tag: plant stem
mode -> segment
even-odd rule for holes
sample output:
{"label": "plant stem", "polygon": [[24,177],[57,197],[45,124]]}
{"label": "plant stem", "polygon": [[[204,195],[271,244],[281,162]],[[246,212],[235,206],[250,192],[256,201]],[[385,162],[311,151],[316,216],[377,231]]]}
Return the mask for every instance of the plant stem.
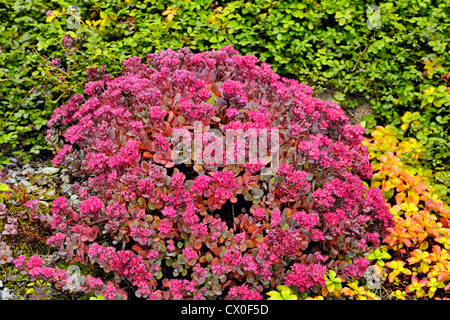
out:
{"label": "plant stem", "polygon": [[372,43],[372,42],[368,44],[360,55],[355,65],[352,70],[352,72],[354,72],[356,68],[359,63],[361,58],[366,51],[370,46]]}
{"label": "plant stem", "polygon": [[34,87],[30,89],[25,97],[20,104],[17,105],[14,109],[3,122],[2,125],[3,126],[8,120],[17,109],[18,107],[22,106],[23,103],[29,95],[34,89]]}

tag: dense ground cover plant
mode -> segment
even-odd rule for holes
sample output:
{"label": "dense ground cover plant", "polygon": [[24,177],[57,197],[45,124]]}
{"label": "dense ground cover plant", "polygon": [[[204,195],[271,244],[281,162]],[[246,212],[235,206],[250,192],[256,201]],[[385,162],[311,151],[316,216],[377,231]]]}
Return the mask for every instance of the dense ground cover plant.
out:
{"label": "dense ground cover plant", "polygon": [[[426,144],[426,140],[418,140],[415,138],[406,136],[405,131],[411,126],[425,130],[427,130],[420,121],[421,117],[419,113],[414,113],[406,112],[402,119],[402,123],[400,127],[389,125],[385,127],[378,126],[372,131],[373,140],[368,146],[372,164],[376,172],[372,178],[372,186],[381,188],[385,195],[386,200],[390,199],[394,193],[394,187],[401,183],[401,179],[405,179],[401,174],[402,170],[406,174],[414,177],[417,173],[421,178],[416,183],[425,183],[430,186],[430,191],[439,198],[448,202],[449,196],[449,179],[447,171],[433,170],[421,165],[429,153],[430,144]],[[405,198],[406,191],[397,196]],[[415,193],[413,197],[417,198],[419,196]]]}
{"label": "dense ground cover plant", "polygon": [[[383,278],[382,287],[396,299],[445,298],[450,287],[448,267],[450,263],[448,253],[449,246],[448,241],[450,229],[449,220],[450,210],[440,196],[446,196],[440,190],[429,184],[430,180],[423,177],[407,163],[407,159],[413,159],[426,150],[418,148],[410,148],[409,144],[395,139],[396,134],[392,127],[377,127],[376,131],[372,133],[373,139],[368,139],[363,143],[368,146],[375,172],[372,179],[372,186],[381,188],[395,218],[395,227],[388,229],[389,233],[384,239],[381,247],[366,257],[375,263],[376,270]],[[384,148],[387,150],[384,155],[380,155],[379,150]],[[409,153],[409,157],[405,157],[405,153]],[[413,140],[408,143],[418,142]]]}
{"label": "dense ground cover plant", "polygon": [[[310,87],[278,75],[265,63],[258,64],[255,56],[241,56],[230,46],[221,49],[195,54],[185,48],[178,51],[169,50],[147,55],[147,63],[137,56],[126,60],[122,74],[114,78],[104,72],[104,68],[88,70],[89,80],[82,94],[73,95],[67,103],[58,107],[50,120],[46,139],[59,150],[52,164],[69,168],[80,181],[72,185],[81,199],[77,204],[64,197],[53,200],[51,212],[39,217],[52,232],[46,243],[68,261],[103,269],[100,273],[83,275],[81,284],[75,287],[66,270],[43,268],[39,257],[16,256],[13,265],[36,279],[52,283],[60,289],[73,290],[112,299],[134,297],[157,299],[262,299],[264,291],[280,285],[292,286],[301,292],[320,293],[330,271],[346,279],[359,279],[370,263],[363,255],[379,245],[384,233],[395,222],[384,203],[381,190],[366,187],[364,180],[370,179],[372,172],[366,147],[361,145],[364,128],[351,125],[338,104],[313,98]],[[274,128],[279,131],[279,169],[271,176],[260,174],[265,164],[260,162],[236,164],[223,156],[222,162],[176,163],[171,151],[177,146],[172,134],[182,129],[193,134],[195,123],[200,123],[205,148],[201,150],[205,160],[216,140],[209,138],[208,129],[215,128],[225,135],[228,130],[245,129],[245,139],[253,139],[253,134]],[[238,151],[241,140],[232,140],[233,150]],[[196,160],[199,154],[191,153],[189,160]],[[40,210],[29,202],[31,212]]]}
{"label": "dense ground cover plant", "polygon": [[[422,151],[414,159],[419,160],[417,166],[432,170],[435,176],[432,178],[435,183],[439,181],[443,184],[448,184],[448,178],[445,173],[448,172],[450,155],[450,140],[448,132],[450,117],[450,74],[440,76],[443,80],[438,86],[429,85],[419,86],[423,89],[414,93],[420,102],[420,106],[419,111],[414,112],[408,111],[395,123],[401,125],[398,127],[392,126],[397,134],[397,138],[404,141],[416,141],[410,146],[413,148],[420,148]],[[431,72],[431,68],[427,68],[425,72]]]}
{"label": "dense ground cover plant", "polygon": [[[82,94],[87,80],[84,69],[106,66],[106,73],[116,74],[123,68],[118,62],[141,52],[186,46],[195,52],[220,47],[230,43],[242,52],[257,54],[260,60],[269,62],[278,74],[290,74],[303,81],[335,88],[345,93],[341,105],[354,106],[349,97],[371,100],[377,122],[392,123],[391,127],[374,129],[378,139],[368,146],[376,172],[371,187],[382,188],[386,200],[401,216],[404,208],[419,211],[425,208],[424,196],[448,201],[448,91],[448,34],[449,14],[444,1],[406,1],[384,2],[379,6],[380,11],[369,10],[366,3],[343,0],[299,3],[264,1],[150,1],[143,3],[128,1],[97,2],[88,6],[83,3],[69,3],[80,6],[76,10],[64,1],[35,1],[29,2],[0,3],[0,95],[0,111],[7,116],[0,120],[1,162],[8,162],[5,146],[16,146],[16,153],[27,157],[47,147],[44,140],[46,123],[56,106],[67,101],[74,92]],[[329,269],[322,292],[325,297],[352,296],[358,298],[374,298],[365,282],[348,282],[343,273],[335,274]],[[392,254],[393,260],[404,261],[404,268],[412,271],[411,276],[400,271],[393,283],[389,282],[387,273],[385,287],[391,291],[411,283],[409,276],[418,277],[418,283],[425,284],[424,273],[414,273],[403,254]],[[3,239],[15,240],[23,230],[16,212],[10,213],[2,208],[0,227],[5,233]],[[104,273],[90,270],[93,277],[102,277],[104,285],[89,289],[85,285],[90,282],[83,277],[83,287],[74,287],[80,296],[88,291],[100,295],[107,287],[110,298],[115,286]],[[368,256],[373,261],[387,261],[395,249],[386,246]],[[2,263],[9,264],[16,246],[5,240],[8,244],[1,244]],[[66,272],[66,277],[52,278],[58,288],[70,291],[72,278]],[[243,195],[245,201],[258,202],[264,192],[257,188]],[[149,206],[150,213],[162,215],[151,201],[141,201],[138,207]],[[8,206],[9,190],[0,184],[0,197]],[[54,213],[30,211],[32,219],[41,214],[43,222]],[[396,293],[399,298],[420,297],[401,289]],[[34,282],[37,292],[46,291],[46,281]],[[228,201],[220,205],[219,215],[233,207]],[[177,268],[180,278],[189,278],[190,272]],[[280,294],[290,298],[291,292],[280,285]],[[302,293],[296,288],[296,295],[308,299],[309,289]],[[265,228],[251,240],[257,245],[256,239],[266,232]],[[203,261],[214,260],[215,255],[212,251]],[[236,295],[246,290],[244,286],[231,292]],[[375,125],[367,118],[367,127],[372,131]],[[404,227],[409,231],[412,222],[407,218]],[[430,252],[430,248],[424,250],[417,241],[413,247]],[[79,205],[68,201],[78,214]],[[443,287],[433,297],[443,297]],[[74,241],[69,250],[76,251],[77,245]],[[408,201],[417,201],[417,195],[421,199],[416,206]],[[170,264],[178,263],[178,259],[166,260]],[[375,29],[369,27],[367,18],[374,24]],[[431,210],[432,219],[440,212]],[[92,68],[89,77],[97,77]],[[64,151],[71,152],[69,142]],[[89,202],[83,207],[89,211]],[[435,278],[445,279],[437,273]],[[240,205],[243,197],[237,197]]]}

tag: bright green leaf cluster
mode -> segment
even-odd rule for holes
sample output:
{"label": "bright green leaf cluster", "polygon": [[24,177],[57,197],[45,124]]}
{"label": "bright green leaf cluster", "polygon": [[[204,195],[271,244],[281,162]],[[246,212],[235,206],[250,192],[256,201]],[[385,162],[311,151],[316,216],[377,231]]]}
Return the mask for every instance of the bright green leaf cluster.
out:
{"label": "bright green leaf cluster", "polygon": [[284,285],[280,285],[276,287],[277,291],[271,291],[266,294],[270,296],[271,297],[267,299],[269,300],[298,300],[298,297],[290,287]]}

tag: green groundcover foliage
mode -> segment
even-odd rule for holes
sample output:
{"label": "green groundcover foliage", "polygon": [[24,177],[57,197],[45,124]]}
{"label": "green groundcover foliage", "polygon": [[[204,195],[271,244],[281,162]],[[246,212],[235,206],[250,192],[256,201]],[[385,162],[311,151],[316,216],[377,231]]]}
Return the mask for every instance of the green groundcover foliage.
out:
{"label": "green groundcover foliage", "polygon": [[[195,53],[218,50],[229,44],[243,55],[255,55],[259,61],[268,63],[277,74],[311,85],[317,95],[324,92],[351,114],[362,106],[370,111],[362,118],[353,117],[364,127],[370,162],[376,174],[360,183],[380,193],[365,197],[360,210],[380,204],[382,195],[396,222],[378,248],[366,256],[383,283],[376,296],[400,299],[446,298],[449,292],[450,248],[448,201],[450,197],[450,8],[448,0],[401,0],[395,1],[305,0],[301,1],[245,0],[0,0],[0,169],[14,156],[26,162],[32,159],[52,159],[58,143],[48,144],[45,138],[51,137],[47,124],[55,110],[77,94],[87,95],[97,86],[84,86],[100,74],[120,76],[129,57],[140,57],[145,64],[147,55],[168,49],[176,51],[184,47]],[[117,279],[122,266],[112,269],[83,264],[81,259],[72,261],[70,268],[83,275],[92,290],[100,285],[97,279],[86,275],[100,275],[110,291],[85,292],[69,285],[62,294],[44,280],[35,280],[20,272],[20,267],[54,275],[49,268],[40,268],[42,256],[47,256],[64,236],[60,233],[49,237],[47,220],[45,227],[37,212],[51,212],[47,202],[52,201],[52,214],[59,210],[66,216],[69,208],[62,187],[55,182],[38,201],[23,185],[0,183],[0,218],[1,236],[12,242],[0,242],[0,270],[5,276],[0,281],[0,298],[11,297],[8,289],[32,298],[45,299],[53,295],[60,299],[104,299],[115,294],[126,296],[125,291],[108,285]],[[201,285],[205,283],[203,271],[213,267],[227,250],[220,249],[213,241],[235,246],[230,233],[217,224],[211,232],[211,251],[202,252],[203,241],[191,241],[181,229],[177,246],[157,237],[152,248],[155,270],[163,261],[175,277],[191,277]],[[287,221],[306,218],[286,209],[274,214],[270,224],[252,225],[246,216],[238,226],[246,231],[241,251],[256,253],[257,244],[265,234],[270,244],[284,237],[287,253],[291,248]],[[375,298],[375,287],[369,288],[373,279],[353,281],[317,264],[311,271],[323,275],[320,292],[313,299],[352,297],[356,299]],[[305,264],[296,264],[284,285],[266,287],[269,299],[294,300],[313,297],[301,290],[311,286],[301,276],[307,274]],[[127,243],[140,257],[147,254],[145,241],[154,241],[153,233],[145,239],[135,230],[156,230],[164,234],[173,227],[157,215],[148,214],[148,224],[129,224],[136,238]],[[95,227],[84,228],[77,212],[71,209],[71,231],[84,230],[89,237],[82,242],[91,242],[99,235],[99,245],[91,245],[90,259],[100,261],[113,247],[103,252],[108,235]],[[238,203],[262,204],[263,187],[273,190],[276,183],[284,188],[287,182],[272,178],[254,184],[249,174]],[[93,215],[112,190],[105,187],[103,200],[95,196],[83,198],[80,213]],[[340,254],[336,250],[329,253],[350,264],[348,275],[360,272],[366,260]],[[154,213],[162,208],[162,203],[142,197],[129,209],[138,216],[141,206]],[[206,290],[210,296],[219,295],[218,280],[228,285],[226,277],[210,271]],[[222,184],[215,183],[202,207],[214,211]],[[259,219],[265,219],[265,209],[254,207],[242,208]],[[29,178],[31,184],[50,185],[42,173]],[[105,207],[120,218],[122,202]],[[141,179],[137,191],[155,188],[145,179]],[[148,283],[154,284],[167,275],[157,271]],[[237,296],[250,293],[243,286],[228,295]],[[69,269],[67,262],[56,260],[62,273]],[[118,237],[109,239],[111,245],[125,246]],[[175,180],[186,173],[170,168]],[[364,247],[364,243],[345,239],[344,243]],[[174,292],[189,282],[175,281]],[[193,272],[197,257],[204,268]],[[141,167],[149,169],[148,151]],[[122,238],[122,224],[112,224]],[[272,224],[280,226],[275,233],[267,230]],[[170,191],[164,196],[178,198],[178,193]],[[0,170],[0,179],[4,179],[8,172]],[[55,134],[62,124],[54,123]],[[131,185],[136,177],[127,175]],[[212,215],[204,219],[213,224]],[[161,217],[172,214],[169,208]],[[355,194],[348,193],[348,198],[355,199]],[[270,261],[264,257],[257,263]],[[255,279],[246,276],[249,284]],[[244,185],[244,175],[238,182]],[[124,184],[116,184],[118,191]],[[158,189],[158,196],[165,194]],[[70,244],[70,250],[78,249]]]}
{"label": "green groundcover foliage", "polygon": [[402,125],[402,115],[409,111],[413,118],[404,120],[411,122],[420,120],[420,125],[410,126],[404,135],[418,140],[428,150],[421,159],[424,166],[443,172],[448,171],[450,142],[448,137],[450,97],[447,83],[442,79],[450,70],[450,9],[446,0],[407,0],[378,2],[339,0],[274,1],[268,0],[240,1],[187,0],[183,1],[149,0],[144,1],[126,0],[79,1],[47,0],[18,1],[0,0],[0,161],[6,164],[12,151],[27,160],[49,148],[44,140],[47,122],[55,108],[64,103],[73,93],[83,93],[86,68],[99,68],[105,64],[107,74],[118,74],[124,60],[132,56],[141,56],[164,49],[187,47],[194,52],[217,49],[229,44],[244,54],[255,54],[259,60],[270,63],[276,72],[312,85],[317,92],[329,88],[345,108],[354,108],[362,101],[370,104],[375,114],[367,116],[363,124],[370,130],[377,124]]}

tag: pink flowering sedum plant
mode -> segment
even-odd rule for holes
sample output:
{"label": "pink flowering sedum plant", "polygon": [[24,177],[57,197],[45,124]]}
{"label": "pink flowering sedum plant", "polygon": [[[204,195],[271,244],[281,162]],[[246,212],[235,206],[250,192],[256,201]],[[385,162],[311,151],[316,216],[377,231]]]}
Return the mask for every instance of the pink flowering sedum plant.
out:
{"label": "pink flowering sedum plant", "polygon": [[[384,203],[380,190],[367,188],[363,182],[373,175],[366,148],[362,144],[364,128],[351,125],[338,104],[313,98],[311,88],[294,80],[282,78],[252,55],[242,56],[229,45],[219,50],[194,54],[185,48],[178,51],[168,50],[148,55],[145,63],[139,56],[128,59],[121,75],[114,78],[100,70],[89,70],[90,81],[85,86],[84,95],[75,95],[65,104],[56,109],[48,124],[47,140],[59,150],[52,165],[66,167],[82,182],[72,185],[80,198],[77,204],[61,196],[53,202],[51,214],[41,217],[54,234],[46,241],[68,260],[101,268],[104,275],[86,276],[78,289],[87,293],[96,292],[109,299],[140,297],[150,299],[263,299],[264,293],[283,283],[304,292],[318,293],[330,268],[345,278],[361,277],[368,265],[363,255],[379,245],[385,229],[393,226],[393,219]],[[15,265],[35,277],[55,282],[64,289],[70,277],[62,277],[63,271],[43,269],[37,258],[20,258]],[[266,142],[258,145],[259,150],[266,149],[271,160],[272,175],[262,174],[269,166],[268,162],[249,154],[249,146],[259,133],[271,132]],[[213,130],[226,136],[227,132],[243,132],[243,136],[220,149],[223,140],[214,139]],[[180,151],[179,142],[185,139],[187,147]],[[277,150],[271,149],[269,143],[277,141]]]}

